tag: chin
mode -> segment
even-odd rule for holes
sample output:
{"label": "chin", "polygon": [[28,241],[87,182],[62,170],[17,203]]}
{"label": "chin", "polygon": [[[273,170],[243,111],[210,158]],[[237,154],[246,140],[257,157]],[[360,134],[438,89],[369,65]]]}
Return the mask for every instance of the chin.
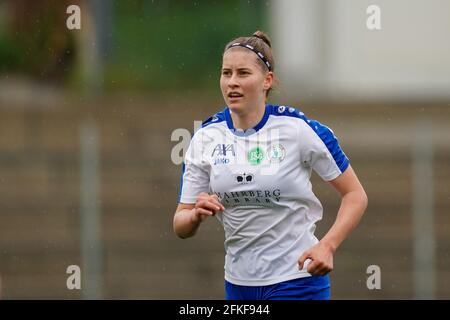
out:
{"label": "chin", "polygon": [[227,105],[229,109],[233,112],[239,113],[239,112],[244,110],[246,109],[245,105],[241,102],[237,102],[233,103],[228,102]]}

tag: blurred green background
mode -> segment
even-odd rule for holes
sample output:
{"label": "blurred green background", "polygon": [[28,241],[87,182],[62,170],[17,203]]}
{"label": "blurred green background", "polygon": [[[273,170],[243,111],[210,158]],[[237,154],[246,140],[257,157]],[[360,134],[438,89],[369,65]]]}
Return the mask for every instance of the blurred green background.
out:
{"label": "blurred green background", "polygon": [[[205,89],[210,90],[216,88],[219,76],[221,54],[226,43],[237,35],[251,34],[258,29],[266,29],[265,10],[266,2],[233,0],[229,1],[132,1],[99,2],[100,10],[108,15],[102,17],[108,29],[101,34],[98,44],[104,71],[102,86],[106,92],[118,89],[137,91],[175,91],[191,89]],[[38,80],[51,81],[77,88],[82,85],[76,59],[79,49],[76,43],[76,31],[65,29],[65,19],[69,15],[61,15],[69,5],[78,2],[70,1],[38,1],[32,5],[26,1],[3,2],[4,15],[0,32],[0,71],[26,75]],[[86,2],[84,7],[92,9],[93,3]],[[83,25],[82,29],[91,27]],[[14,13],[10,17],[7,12]]]}

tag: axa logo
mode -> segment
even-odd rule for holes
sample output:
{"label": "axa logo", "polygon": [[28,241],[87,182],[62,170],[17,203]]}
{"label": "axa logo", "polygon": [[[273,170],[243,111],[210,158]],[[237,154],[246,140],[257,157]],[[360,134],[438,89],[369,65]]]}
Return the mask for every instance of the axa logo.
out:
{"label": "axa logo", "polygon": [[235,177],[237,182],[241,184],[245,184],[252,183],[254,181],[254,177],[253,174],[249,173],[243,173],[241,174],[237,174]]}
{"label": "axa logo", "polygon": [[234,144],[217,144],[215,148],[214,148],[211,156],[213,157],[216,156],[226,156],[232,154],[230,155],[235,156]]}
{"label": "axa logo", "polygon": [[214,161],[214,165],[227,164],[230,162],[230,159],[226,158],[216,158]]}

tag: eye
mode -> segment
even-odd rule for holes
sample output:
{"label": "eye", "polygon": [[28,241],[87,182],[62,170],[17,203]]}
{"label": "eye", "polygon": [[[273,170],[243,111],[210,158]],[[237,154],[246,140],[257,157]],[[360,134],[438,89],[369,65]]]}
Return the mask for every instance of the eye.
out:
{"label": "eye", "polygon": [[229,75],[230,73],[230,71],[228,70],[223,70],[222,73],[222,75]]}

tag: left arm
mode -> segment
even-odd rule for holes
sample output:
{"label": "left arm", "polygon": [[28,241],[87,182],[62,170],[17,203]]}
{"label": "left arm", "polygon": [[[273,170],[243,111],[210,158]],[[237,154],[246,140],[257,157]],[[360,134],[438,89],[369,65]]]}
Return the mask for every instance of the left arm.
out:
{"label": "left arm", "polygon": [[333,255],[339,246],[348,236],[351,232],[358,224],[368,204],[368,198],[351,165],[337,178],[329,182],[340,194],[342,198],[341,204],[335,221],[333,225],[324,237],[315,245],[303,253],[298,261],[300,269],[303,269],[303,265],[306,259],[312,260],[308,266],[307,272],[313,275],[325,275],[333,269]]}

